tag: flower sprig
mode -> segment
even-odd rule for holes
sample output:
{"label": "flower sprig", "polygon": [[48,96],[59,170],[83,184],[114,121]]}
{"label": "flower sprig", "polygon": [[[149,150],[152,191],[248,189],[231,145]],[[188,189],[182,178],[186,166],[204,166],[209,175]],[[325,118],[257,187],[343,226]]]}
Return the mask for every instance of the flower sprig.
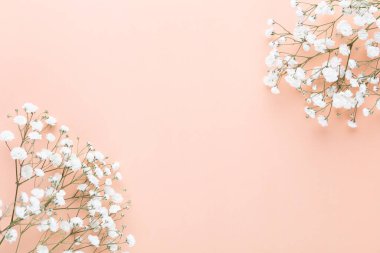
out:
{"label": "flower sprig", "polygon": [[[11,130],[0,131],[0,140],[4,142],[10,153],[10,157],[14,160],[14,169],[8,171],[14,173],[15,182],[14,199],[13,203],[5,204],[0,200],[0,252],[3,246],[14,246],[14,253],[20,252],[20,244],[28,242],[23,246],[31,248],[26,252],[49,253],[55,252],[74,253],[82,253],[90,249],[93,252],[123,252],[126,246],[132,247],[136,243],[133,235],[126,233],[126,226],[124,222],[125,212],[129,209],[130,203],[125,201],[122,194],[117,191],[115,186],[122,178],[119,162],[109,162],[107,157],[88,142],[81,145],[78,137],[75,142],[69,135],[69,128],[63,124],[59,128],[58,133],[53,132],[58,121],[46,111],[38,114],[38,107],[30,103],[25,103],[22,110],[15,110],[14,115],[9,115],[17,127],[19,141]],[[27,241],[23,239],[27,233],[40,233],[36,241]]]}
{"label": "flower sprig", "polygon": [[271,93],[280,94],[281,79],[302,94],[305,98],[307,105],[304,110],[308,118],[316,118],[321,126],[327,126],[333,111],[339,116],[348,115],[348,127],[357,128],[358,109],[365,117],[373,114],[376,108],[380,109],[379,75],[380,71],[379,63],[380,59],[380,23],[379,0],[331,0],[314,3],[295,0],[291,0],[291,5],[295,10],[298,21],[294,29],[289,29],[272,19],[268,20],[270,27],[266,32],[266,36],[271,39],[270,45],[271,50],[265,61],[269,69],[264,79],[264,83],[271,88]]}

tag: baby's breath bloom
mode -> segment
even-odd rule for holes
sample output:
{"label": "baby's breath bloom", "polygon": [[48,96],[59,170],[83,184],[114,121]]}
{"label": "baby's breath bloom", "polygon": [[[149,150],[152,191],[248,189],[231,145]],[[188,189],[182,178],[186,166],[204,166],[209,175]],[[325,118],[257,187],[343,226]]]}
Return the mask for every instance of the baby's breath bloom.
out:
{"label": "baby's breath bloom", "polygon": [[15,212],[16,216],[17,217],[21,219],[25,219],[27,216],[27,209],[24,207],[20,206],[16,206],[15,208]]}
{"label": "baby's breath bloom", "polygon": [[57,122],[56,118],[51,116],[48,116],[46,120],[45,121],[48,125],[53,126],[55,126]]}
{"label": "baby's breath bloom", "polygon": [[36,251],[38,253],[49,253],[49,250],[47,246],[42,245],[38,245]]}
{"label": "baby's breath bloom", "polygon": [[28,134],[29,139],[34,140],[38,140],[42,139],[42,137],[40,133],[35,131],[31,132]]}
{"label": "baby's breath bloom", "polygon": [[364,109],[362,111],[364,116],[367,117],[369,116],[371,112],[370,109],[366,108],[362,108]]}
{"label": "baby's breath bloom", "polygon": [[26,180],[31,178],[33,175],[33,169],[30,165],[26,165],[22,167],[21,170],[21,174],[22,178]]}
{"label": "baby's breath bloom", "polygon": [[348,126],[351,128],[356,128],[357,126],[356,122],[352,120],[348,120],[350,121],[347,121]]}
{"label": "baby's breath bloom", "polygon": [[65,126],[67,125],[63,125],[60,127],[60,131],[63,133],[67,133],[69,131],[69,127]]}
{"label": "baby's breath bloom", "polygon": [[0,134],[0,140],[3,141],[7,141],[5,142],[11,141],[15,138],[13,133],[11,131],[5,130],[4,132],[3,130]]}
{"label": "baby's breath bloom", "polygon": [[43,177],[45,174],[43,170],[39,168],[35,168],[34,171],[36,176],[41,177]]}
{"label": "baby's breath bloom", "polygon": [[21,126],[25,125],[27,122],[27,121],[26,117],[21,115],[16,115],[18,116],[15,116],[13,121],[15,121],[13,122]]}
{"label": "baby's breath bloom", "polygon": [[16,147],[11,150],[11,155],[12,159],[17,160],[25,160],[27,157],[27,153],[24,148],[18,147]]}
{"label": "baby's breath bloom", "polygon": [[31,103],[25,103],[22,108],[28,113],[35,113],[38,109],[39,108],[35,105]]}
{"label": "baby's breath bloom", "polygon": [[353,34],[353,30],[351,25],[350,24],[350,23],[345,20],[343,20],[338,23],[337,28],[338,32],[344,36],[351,36]]}
{"label": "baby's breath bloom", "polygon": [[42,122],[38,120],[33,120],[35,121],[30,122],[30,124],[32,128],[32,130],[38,131],[39,132],[41,131],[43,127],[43,123]]}
{"label": "baby's breath bloom", "polygon": [[8,230],[7,231],[5,234],[5,240],[10,243],[12,243],[16,241],[17,239],[18,234],[16,230],[12,228]]}
{"label": "baby's breath bloom", "polygon": [[88,235],[88,239],[93,246],[98,247],[99,247],[100,240],[99,240],[98,236],[94,235]]}
{"label": "baby's breath bloom", "polygon": [[56,138],[54,135],[55,134],[49,133],[47,134],[46,135],[46,139],[50,142],[54,142]]}
{"label": "baby's breath bloom", "polygon": [[328,126],[328,122],[326,118],[327,117],[325,117],[321,115],[319,115],[318,118],[318,122],[322,127],[326,127]]}
{"label": "baby's breath bloom", "polygon": [[132,234],[128,234],[127,239],[127,241],[130,247],[131,247],[135,246],[136,242],[135,238]]}

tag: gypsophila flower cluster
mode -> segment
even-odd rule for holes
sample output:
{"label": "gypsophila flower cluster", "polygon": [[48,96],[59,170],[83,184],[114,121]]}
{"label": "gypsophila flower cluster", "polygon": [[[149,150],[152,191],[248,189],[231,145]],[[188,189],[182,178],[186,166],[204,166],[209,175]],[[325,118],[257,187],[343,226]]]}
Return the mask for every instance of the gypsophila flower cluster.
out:
{"label": "gypsophila flower cluster", "polygon": [[[19,138],[15,138],[15,134],[9,130],[0,131],[0,140],[4,142],[10,153],[10,158],[14,160],[14,168],[10,170],[2,170],[3,176],[9,174],[15,177],[14,201],[7,204],[0,200],[0,252],[13,252],[21,252],[19,248],[28,248],[27,253],[45,253],[124,252],[127,247],[132,247],[136,244],[134,236],[127,233],[124,222],[125,212],[129,207],[129,202],[125,201],[122,194],[116,190],[117,181],[122,179],[119,162],[109,162],[107,157],[89,143],[81,144],[78,137],[74,141],[68,134],[69,128],[63,124],[54,132],[57,120],[46,112],[38,113],[38,107],[31,103],[25,103],[22,110],[15,110],[14,115],[9,115],[13,120]],[[32,234],[36,241],[25,240],[27,234]]]}
{"label": "gypsophila flower cluster", "polygon": [[339,116],[347,115],[347,125],[352,128],[357,127],[357,121],[358,111],[367,117],[373,114],[376,109],[380,109],[379,75],[380,71],[379,61],[380,57],[380,21],[379,0],[339,0],[321,1],[317,3],[302,2],[297,0],[291,0],[291,5],[295,10],[298,21],[294,29],[289,29],[272,19],[268,20],[269,28],[266,32],[266,36],[271,39],[270,45],[271,50],[266,59],[266,64],[269,69],[263,83],[270,87],[272,93],[279,94],[280,81],[282,80],[305,96],[306,103],[305,112],[308,118],[316,118],[320,125],[327,126],[332,113]]}

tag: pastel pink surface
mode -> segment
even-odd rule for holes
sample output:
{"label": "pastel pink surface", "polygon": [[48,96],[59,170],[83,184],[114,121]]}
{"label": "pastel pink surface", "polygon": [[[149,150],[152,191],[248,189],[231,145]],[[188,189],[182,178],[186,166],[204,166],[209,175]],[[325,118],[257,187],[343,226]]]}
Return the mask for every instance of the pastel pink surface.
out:
{"label": "pastel pink surface", "polygon": [[[321,129],[315,121],[305,120],[303,110],[303,98],[283,84],[281,96],[274,96],[261,84],[265,69],[263,59],[268,51],[267,42],[263,35],[267,18],[274,17],[290,25],[294,23],[293,12],[287,0],[256,1],[252,0],[223,1],[203,0],[117,0],[1,1],[0,6],[0,82],[1,88],[0,115],[4,116],[0,123],[0,129],[7,127],[6,114],[27,100],[49,110],[72,129],[72,133],[89,140],[112,157],[121,161],[129,196],[134,204],[128,217],[129,229],[137,237],[137,246],[130,252],[201,253],[255,252],[260,253],[355,253],[359,252],[374,253],[380,251],[380,172],[378,154],[380,131],[380,115],[360,120],[358,130],[348,129],[342,120],[334,120],[328,129]],[[11,186],[9,158],[5,148],[1,148],[0,195],[7,195]]]}

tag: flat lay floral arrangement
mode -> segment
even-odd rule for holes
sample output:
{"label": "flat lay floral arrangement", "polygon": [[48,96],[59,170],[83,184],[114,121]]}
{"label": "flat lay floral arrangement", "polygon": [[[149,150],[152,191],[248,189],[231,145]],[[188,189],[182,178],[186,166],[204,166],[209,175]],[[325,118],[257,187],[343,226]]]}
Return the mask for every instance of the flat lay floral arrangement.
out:
{"label": "flat lay floral arrangement", "polygon": [[291,0],[290,5],[294,8],[298,20],[295,27],[289,28],[282,25],[276,20],[271,19],[267,21],[270,27],[266,32],[266,36],[271,39],[270,45],[271,50],[265,61],[268,68],[268,72],[264,79],[264,83],[270,87],[272,93],[279,94],[282,84],[290,86],[303,95],[306,101],[305,114],[310,118],[316,118],[320,126],[328,126],[330,118],[334,115],[346,118],[348,127],[356,128],[358,114],[360,113],[367,117],[380,109],[379,75],[380,71],[380,21],[379,0],[329,0],[316,2],[309,0],[302,1]]}
{"label": "flat lay floral arrangement", "polygon": [[[74,141],[68,136],[69,128],[63,125],[54,133],[57,120],[46,112],[38,113],[38,107],[30,103],[25,103],[22,110],[17,110],[9,117],[13,120],[18,137],[16,139],[14,132],[7,130],[0,132],[0,140],[4,142],[9,151],[9,157],[14,160],[14,168],[2,168],[2,173],[14,174],[15,181],[14,202],[6,203],[0,200],[0,252],[21,252],[19,248],[28,248],[28,252],[46,253],[51,252],[75,253],[92,252],[125,252],[126,248],[134,246],[135,242],[133,235],[127,233],[125,222],[125,212],[129,207],[129,202],[124,200],[123,195],[116,190],[115,184],[122,179],[118,162],[109,162],[107,157],[88,143],[80,143],[79,137]],[[22,239],[28,233],[34,234],[35,241]]]}

